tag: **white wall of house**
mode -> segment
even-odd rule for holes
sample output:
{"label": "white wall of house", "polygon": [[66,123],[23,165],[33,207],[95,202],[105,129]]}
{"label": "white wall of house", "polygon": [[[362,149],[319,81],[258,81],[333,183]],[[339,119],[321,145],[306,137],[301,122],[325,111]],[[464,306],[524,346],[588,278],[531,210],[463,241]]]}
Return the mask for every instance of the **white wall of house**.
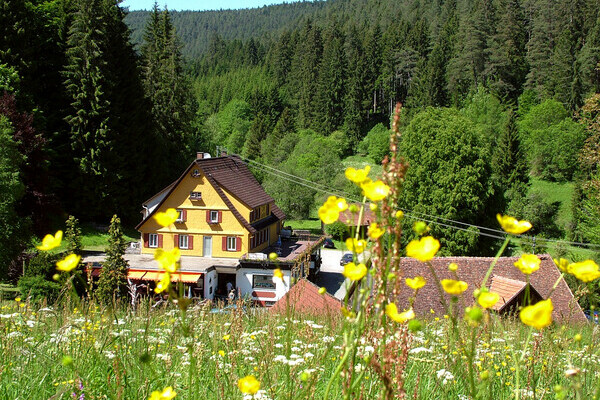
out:
{"label": "white wall of house", "polygon": [[216,270],[212,270],[207,272],[206,273],[204,279],[204,298],[212,300],[214,296],[217,289],[218,279]]}
{"label": "white wall of house", "polygon": [[[258,269],[240,268],[237,273],[236,280],[236,285],[239,289],[242,296],[250,296],[253,300],[257,300],[273,302],[278,300],[285,295],[289,289],[291,278],[291,271],[287,270],[282,270],[284,283],[280,280],[276,279],[272,280],[275,285],[275,289],[263,288],[253,288],[253,279],[254,275],[264,275],[273,276],[273,270],[267,269]],[[276,293],[274,298],[268,297],[258,297],[252,296],[252,291]]]}

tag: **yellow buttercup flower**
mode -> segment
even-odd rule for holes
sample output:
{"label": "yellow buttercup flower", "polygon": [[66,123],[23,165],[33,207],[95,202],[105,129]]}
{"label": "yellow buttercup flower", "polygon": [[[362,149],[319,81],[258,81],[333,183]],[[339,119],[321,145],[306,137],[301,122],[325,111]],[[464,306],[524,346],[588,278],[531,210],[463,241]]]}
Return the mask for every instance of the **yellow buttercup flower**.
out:
{"label": "yellow buttercup flower", "polygon": [[386,305],[385,310],[387,316],[396,322],[403,323],[415,318],[414,310],[411,308],[403,312],[399,313],[397,307],[394,303],[390,303]]}
{"label": "yellow buttercup flower", "polygon": [[367,234],[371,239],[375,240],[382,236],[385,232],[384,228],[379,227],[377,223],[373,222],[374,223],[371,223],[368,229]]}
{"label": "yellow buttercup flower", "polygon": [[275,277],[281,280],[283,280],[283,274],[280,268],[276,268],[273,273]]}
{"label": "yellow buttercup flower", "polygon": [[539,330],[550,325],[552,321],[552,314],[553,308],[552,301],[549,299],[538,302],[534,305],[525,307],[521,310],[519,315],[522,322],[526,325],[531,326]]}
{"label": "yellow buttercup flower", "polygon": [[318,293],[321,295],[324,295],[326,293],[326,289],[325,287],[321,287],[318,289]]}
{"label": "yellow buttercup flower", "polygon": [[439,249],[440,245],[439,241],[431,236],[421,238],[420,240],[413,240],[407,245],[406,250],[407,257],[411,257],[423,262],[431,260],[435,255]]}
{"label": "yellow buttercup flower", "polygon": [[225,357],[225,353],[226,354],[224,350],[219,350],[218,353],[221,357]]}
{"label": "yellow buttercup flower", "polygon": [[37,249],[43,251],[48,251],[60,246],[62,240],[63,234],[62,230],[58,230],[54,236],[48,234],[43,238],[42,243],[40,246],[36,246]]}
{"label": "yellow buttercup flower", "polygon": [[228,334],[227,334],[223,336],[223,340],[226,341],[228,341],[230,339],[230,335]]}
{"label": "yellow buttercup flower", "polygon": [[487,309],[492,307],[499,301],[500,297],[498,293],[492,292],[481,292],[477,300],[480,306]]}
{"label": "yellow buttercup flower", "polygon": [[238,380],[238,387],[243,394],[248,394],[253,395],[257,393],[260,388],[260,383],[254,376],[250,375],[245,377]]}
{"label": "yellow buttercup flower", "polygon": [[366,241],[362,239],[348,238],[345,242],[346,245],[349,250],[356,253],[361,253],[365,250],[367,242]]}
{"label": "yellow buttercup flower", "polygon": [[517,234],[521,234],[527,231],[533,227],[530,222],[523,220],[518,220],[512,217],[508,216],[502,216],[501,214],[497,214],[497,219],[501,226],[504,231],[508,233]]}
{"label": "yellow buttercup flower", "polygon": [[569,264],[568,267],[568,272],[574,275],[578,279],[584,282],[590,282],[600,277],[599,267],[594,261],[590,260],[586,260],[581,262]]}
{"label": "yellow buttercup flower", "polygon": [[278,257],[277,253],[273,252],[272,251],[269,255],[269,259],[272,261],[276,261]]}
{"label": "yellow buttercup flower", "polygon": [[452,272],[456,272],[458,269],[458,265],[455,263],[450,263],[448,267],[448,270]]}
{"label": "yellow buttercup flower", "polygon": [[176,393],[173,389],[171,386],[164,388],[163,391],[156,391],[152,392],[150,397],[149,400],[170,400],[176,397]]}
{"label": "yellow buttercup flower", "polygon": [[406,278],[405,281],[406,285],[411,288],[415,290],[417,290],[425,286],[426,282],[425,278],[421,276],[417,276],[414,278]]}
{"label": "yellow buttercup flower", "polygon": [[463,281],[448,279],[444,279],[440,281],[445,292],[452,295],[459,295],[463,293],[468,287],[467,283]]}
{"label": "yellow buttercup flower", "polygon": [[344,266],[343,275],[347,278],[353,281],[357,281],[361,279],[366,275],[367,271],[366,265],[360,262],[357,266],[354,262],[350,262]]}
{"label": "yellow buttercup flower", "polygon": [[318,213],[319,217],[323,222],[325,224],[330,224],[337,221],[339,217],[339,213],[348,209],[348,205],[345,199],[334,196],[329,196],[323,205],[319,208]]}
{"label": "yellow buttercup flower", "polygon": [[172,224],[177,220],[179,216],[179,212],[175,209],[174,208],[170,208],[163,212],[157,212],[154,216],[154,218],[158,224],[164,227],[168,226]]}
{"label": "yellow buttercup flower", "polygon": [[561,259],[553,259],[554,262],[560,270],[564,272],[568,272],[569,261],[563,258],[559,258]]}
{"label": "yellow buttercup flower", "polygon": [[538,270],[540,266],[541,261],[536,255],[530,254],[523,254],[514,264],[523,274],[529,275]]}
{"label": "yellow buttercup flower", "polygon": [[161,249],[157,249],[154,254],[154,258],[159,262],[159,267],[170,273],[174,273],[177,269],[177,263],[180,259],[181,255],[180,249],[176,248],[169,251],[165,251]]}
{"label": "yellow buttercup flower", "polygon": [[347,179],[355,183],[360,185],[362,183],[366,180],[371,167],[368,165],[363,169],[356,169],[352,167],[348,167],[345,171],[345,175]]}
{"label": "yellow buttercup flower", "polygon": [[155,290],[156,293],[160,293],[168,289],[170,285],[171,281],[170,272],[165,272],[167,273],[164,273],[161,279],[157,284]]}
{"label": "yellow buttercup flower", "polygon": [[389,193],[390,187],[384,183],[380,179],[374,182],[369,179],[362,183],[361,186],[363,190],[365,196],[374,202],[383,200]]}
{"label": "yellow buttercup flower", "polygon": [[81,259],[81,256],[74,254],[70,254],[63,259],[59,261],[56,263],[57,269],[57,270],[62,271],[68,272],[74,269],[79,263]]}

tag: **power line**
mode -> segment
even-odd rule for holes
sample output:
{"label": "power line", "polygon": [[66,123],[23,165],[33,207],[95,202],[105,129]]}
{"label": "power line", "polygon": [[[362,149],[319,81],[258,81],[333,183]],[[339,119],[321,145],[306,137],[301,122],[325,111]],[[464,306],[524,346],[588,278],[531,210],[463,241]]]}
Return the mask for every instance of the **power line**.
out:
{"label": "power line", "polygon": [[[505,240],[505,232],[501,230],[485,227],[432,215],[403,208],[399,208],[410,218],[419,220],[445,227],[500,240]],[[251,167],[276,176],[280,178],[317,191],[339,197],[344,197],[353,202],[359,203],[361,201],[350,197],[352,196],[343,191],[334,190],[330,187],[306,179],[258,162],[236,154],[247,166]],[[572,246],[576,246],[592,248],[600,248],[600,245],[585,243],[535,237],[535,240],[543,241],[549,243],[564,244]],[[479,231],[474,231],[463,227],[446,224],[432,219],[435,219],[477,229]],[[515,235],[520,239],[534,238],[533,237],[525,235]],[[491,233],[498,233],[504,236],[498,236]],[[417,214],[429,218],[428,219],[415,215]],[[482,231],[493,232],[488,233]]]}

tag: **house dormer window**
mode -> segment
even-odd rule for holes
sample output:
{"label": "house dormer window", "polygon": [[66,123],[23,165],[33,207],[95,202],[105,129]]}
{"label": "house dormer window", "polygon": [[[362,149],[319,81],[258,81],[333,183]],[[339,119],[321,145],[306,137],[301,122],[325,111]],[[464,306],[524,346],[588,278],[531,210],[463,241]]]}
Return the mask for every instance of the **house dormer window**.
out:
{"label": "house dormer window", "polygon": [[192,191],[191,193],[190,191],[190,200],[200,200],[202,199],[202,195],[201,192]]}
{"label": "house dormer window", "polygon": [[184,210],[178,209],[177,212],[178,212],[178,216],[175,222],[180,223],[185,222],[186,220],[187,213],[186,210]]}

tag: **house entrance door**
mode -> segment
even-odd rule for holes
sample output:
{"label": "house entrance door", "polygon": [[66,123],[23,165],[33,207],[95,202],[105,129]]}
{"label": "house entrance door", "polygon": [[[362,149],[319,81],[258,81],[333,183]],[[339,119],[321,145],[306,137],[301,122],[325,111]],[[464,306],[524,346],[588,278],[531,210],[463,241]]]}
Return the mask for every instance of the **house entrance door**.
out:
{"label": "house entrance door", "polygon": [[206,257],[212,257],[212,237],[210,236],[204,236],[203,239],[203,256]]}

